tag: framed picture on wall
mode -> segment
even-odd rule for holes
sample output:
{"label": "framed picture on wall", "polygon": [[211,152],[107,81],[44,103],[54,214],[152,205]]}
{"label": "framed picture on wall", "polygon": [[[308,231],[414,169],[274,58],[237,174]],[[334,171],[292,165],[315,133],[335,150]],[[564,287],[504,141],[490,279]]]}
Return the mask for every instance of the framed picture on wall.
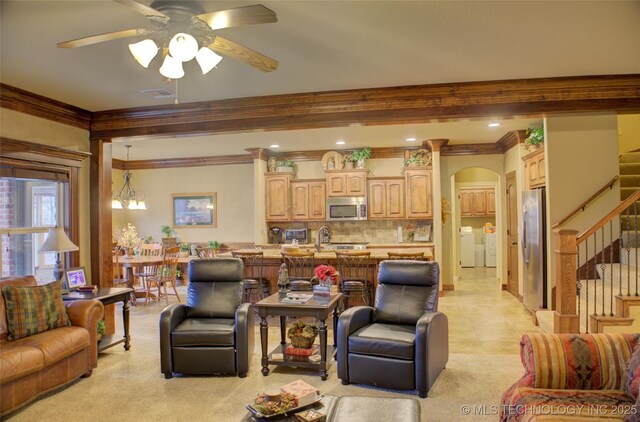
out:
{"label": "framed picture on wall", "polygon": [[212,193],[198,193],[172,194],[173,227],[187,228],[187,227],[210,228],[215,228],[217,224],[216,192]]}

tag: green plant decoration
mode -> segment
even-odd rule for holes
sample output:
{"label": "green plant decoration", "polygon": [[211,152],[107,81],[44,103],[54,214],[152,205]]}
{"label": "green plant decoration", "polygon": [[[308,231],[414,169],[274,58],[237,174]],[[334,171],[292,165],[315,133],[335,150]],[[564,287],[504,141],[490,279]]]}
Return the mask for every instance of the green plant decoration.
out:
{"label": "green plant decoration", "polygon": [[425,162],[423,158],[415,153],[412,153],[409,157],[404,160],[404,166],[407,167],[412,165],[412,164],[416,166],[424,166]]}
{"label": "green plant decoration", "polygon": [[106,331],[106,326],[105,321],[101,319],[97,323],[97,336],[98,340],[102,338],[104,335]]}
{"label": "green plant decoration", "polygon": [[175,234],[175,231],[168,225],[162,225],[160,229],[164,236],[168,238]]}
{"label": "green plant decoration", "polygon": [[314,325],[307,325],[303,320],[298,320],[288,329],[287,334],[288,338],[300,337],[309,338],[315,338],[318,333],[318,327]]}
{"label": "green plant decoration", "polygon": [[351,160],[355,162],[356,161],[364,159],[368,159],[371,158],[372,154],[372,149],[369,147],[364,147],[364,148],[357,150],[353,151],[351,155]]}
{"label": "green plant decoration", "polygon": [[219,242],[215,241],[210,241],[209,240],[208,245],[211,249],[215,251],[219,250],[221,246]]}
{"label": "green plant decoration", "polygon": [[296,163],[292,160],[278,160],[276,163],[276,168],[281,167],[290,167],[294,168],[296,167]]}
{"label": "green plant decoration", "polygon": [[525,144],[530,145],[538,145],[544,143],[544,129],[541,127],[534,127],[526,129],[526,135]]}
{"label": "green plant decoration", "polygon": [[183,242],[181,243],[180,244],[180,250],[183,252],[188,252],[190,251],[190,247],[189,243]]}

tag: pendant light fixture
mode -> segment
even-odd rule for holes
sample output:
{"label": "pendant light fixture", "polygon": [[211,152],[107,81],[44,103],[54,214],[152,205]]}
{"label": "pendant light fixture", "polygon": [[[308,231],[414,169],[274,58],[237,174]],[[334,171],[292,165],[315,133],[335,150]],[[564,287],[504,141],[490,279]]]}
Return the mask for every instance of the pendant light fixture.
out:
{"label": "pendant light fixture", "polygon": [[[112,203],[112,209],[125,209],[134,210],[138,209],[143,210],[147,210],[144,198],[141,196],[137,195],[131,184],[132,175],[127,168],[127,169],[123,175],[124,183],[121,189],[113,196]],[[124,145],[127,149],[127,164],[129,161],[129,150],[132,145]]]}

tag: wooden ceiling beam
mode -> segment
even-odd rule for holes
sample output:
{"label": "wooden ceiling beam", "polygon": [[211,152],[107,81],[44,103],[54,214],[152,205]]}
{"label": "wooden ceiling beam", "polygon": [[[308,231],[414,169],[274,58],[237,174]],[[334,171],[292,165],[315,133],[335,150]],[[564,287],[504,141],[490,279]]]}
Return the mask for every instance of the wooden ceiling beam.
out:
{"label": "wooden ceiling beam", "polygon": [[286,130],[357,125],[413,124],[457,119],[508,116],[525,116],[572,112],[614,111],[619,112],[640,112],[640,74],[491,81],[348,90],[253,97],[204,102],[102,111],[92,113],[91,139],[142,136],[146,137],[194,134]]}

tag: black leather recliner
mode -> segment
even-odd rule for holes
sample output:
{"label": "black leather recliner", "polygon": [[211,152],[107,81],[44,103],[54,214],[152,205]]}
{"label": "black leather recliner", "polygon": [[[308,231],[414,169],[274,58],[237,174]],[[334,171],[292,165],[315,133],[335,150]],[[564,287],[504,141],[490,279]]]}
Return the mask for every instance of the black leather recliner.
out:
{"label": "black leather recliner", "polygon": [[242,303],[242,284],[244,267],[242,260],[235,258],[196,259],[190,262],[188,271],[189,277],[186,304],[174,304],[165,308],[160,317],[160,335],[161,371],[167,379],[172,377],[173,373],[196,374],[236,373],[241,377],[246,377],[254,347],[254,327],[253,314],[248,303]]}
{"label": "black leather recliner", "polygon": [[343,384],[359,383],[401,390],[418,390],[419,396],[424,398],[448,361],[448,319],[443,313],[437,312],[439,281],[439,268],[437,262],[429,262],[397,260],[380,262],[374,307],[362,306],[353,307],[343,312],[339,319],[337,331],[337,372]]}

